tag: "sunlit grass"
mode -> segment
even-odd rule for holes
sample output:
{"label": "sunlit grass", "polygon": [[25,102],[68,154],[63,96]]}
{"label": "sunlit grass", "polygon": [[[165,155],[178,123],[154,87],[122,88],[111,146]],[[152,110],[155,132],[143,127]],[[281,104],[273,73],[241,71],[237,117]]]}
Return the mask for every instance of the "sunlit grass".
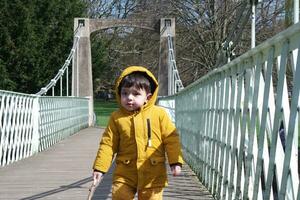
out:
{"label": "sunlit grass", "polygon": [[96,125],[102,127],[106,127],[108,123],[110,115],[114,111],[118,108],[118,105],[116,101],[110,100],[112,101],[99,100],[95,100],[94,103],[94,110],[96,117]]}

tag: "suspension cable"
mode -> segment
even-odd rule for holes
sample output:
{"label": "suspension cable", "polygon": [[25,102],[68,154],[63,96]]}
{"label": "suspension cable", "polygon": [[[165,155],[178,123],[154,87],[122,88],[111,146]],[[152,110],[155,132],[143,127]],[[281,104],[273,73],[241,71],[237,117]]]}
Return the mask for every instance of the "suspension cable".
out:
{"label": "suspension cable", "polygon": [[168,59],[169,69],[168,76],[169,74],[168,81],[169,81],[168,86],[168,91],[169,95],[172,95],[184,88],[184,87],[180,78],[179,73],[177,69],[175,57],[174,48],[172,39],[170,31],[170,29],[166,29],[168,30],[167,36],[168,46]]}
{"label": "suspension cable", "polygon": [[[62,97],[62,76],[63,76],[66,69],[68,71],[68,67],[70,64],[70,63],[74,56],[75,50],[76,46],[77,47],[80,37],[80,31],[79,33],[80,28],[84,25],[81,24],[80,23],[74,32],[74,39],[72,48],[65,62],[56,75],[45,87],[42,87],[38,93],[35,94],[38,95],[45,95],[48,91],[48,90],[52,88],[52,94],[54,97],[54,88],[58,80],[61,79],[60,83],[61,85],[61,89],[60,93]],[[67,72],[66,76],[68,77],[68,74]],[[68,87],[68,82],[67,84],[67,89]],[[68,95],[68,90],[67,92],[67,97]],[[67,81],[68,79],[67,77]]]}

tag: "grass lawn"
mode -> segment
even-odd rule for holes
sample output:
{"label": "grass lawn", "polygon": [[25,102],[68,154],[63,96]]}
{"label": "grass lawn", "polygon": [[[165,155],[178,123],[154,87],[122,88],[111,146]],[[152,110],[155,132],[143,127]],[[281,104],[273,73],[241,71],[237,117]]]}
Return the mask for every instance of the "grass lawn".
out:
{"label": "grass lawn", "polygon": [[106,127],[111,113],[117,109],[118,107],[118,106],[117,102],[113,100],[109,101],[101,100],[95,100],[94,103],[94,111],[96,115],[96,125],[102,127]]}

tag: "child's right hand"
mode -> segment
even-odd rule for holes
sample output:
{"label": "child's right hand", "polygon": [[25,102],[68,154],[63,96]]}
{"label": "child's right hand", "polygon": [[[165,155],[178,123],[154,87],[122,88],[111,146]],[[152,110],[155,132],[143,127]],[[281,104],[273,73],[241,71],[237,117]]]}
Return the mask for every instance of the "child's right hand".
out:
{"label": "child's right hand", "polygon": [[181,173],[181,169],[182,169],[181,165],[177,164],[171,166],[171,171],[174,177],[175,176],[179,176]]}
{"label": "child's right hand", "polygon": [[98,171],[94,171],[93,174],[93,184],[95,185],[99,184],[103,176],[103,173],[102,173]]}

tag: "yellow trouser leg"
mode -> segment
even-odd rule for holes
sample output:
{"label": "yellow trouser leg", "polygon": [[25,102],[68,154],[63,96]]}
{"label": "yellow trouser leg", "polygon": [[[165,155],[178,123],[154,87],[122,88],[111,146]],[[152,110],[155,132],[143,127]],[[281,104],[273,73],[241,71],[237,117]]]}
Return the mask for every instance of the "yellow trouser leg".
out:
{"label": "yellow trouser leg", "polygon": [[[112,200],[133,200],[136,193],[137,192],[136,188],[134,188],[123,183],[115,182],[117,183],[113,183],[112,188]],[[138,200],[162,200],[163,188],[159,187],[155,188],[149,188],[138,190]]]}
{"label": "yellow trouser leg", "polygon": [[117,183],[113,183],[112,188],[112,200],[133,200],[136,192],[136,189],[127,185],[123,183],[115,182]]}
{"label": "yellow trouser leg", "polygon": [[143,189],[138,191],[138,200],[162,200],[163,188],[159,187],[157,188],[149,188]]}

